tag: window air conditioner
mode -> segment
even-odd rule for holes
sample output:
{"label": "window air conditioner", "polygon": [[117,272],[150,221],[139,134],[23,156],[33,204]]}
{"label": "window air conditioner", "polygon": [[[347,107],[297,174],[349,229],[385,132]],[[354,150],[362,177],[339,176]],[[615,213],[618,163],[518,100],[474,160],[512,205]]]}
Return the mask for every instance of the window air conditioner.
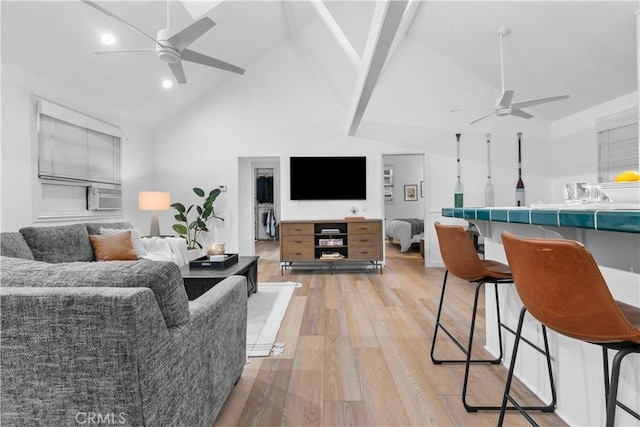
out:
{"label": "window air conditioner", "polygon": [[122,194],[120,189],[106,188],[90,186],[87,190],[87,205],[88,210],[96,211],[109,210],[116,210],[121,209]]}

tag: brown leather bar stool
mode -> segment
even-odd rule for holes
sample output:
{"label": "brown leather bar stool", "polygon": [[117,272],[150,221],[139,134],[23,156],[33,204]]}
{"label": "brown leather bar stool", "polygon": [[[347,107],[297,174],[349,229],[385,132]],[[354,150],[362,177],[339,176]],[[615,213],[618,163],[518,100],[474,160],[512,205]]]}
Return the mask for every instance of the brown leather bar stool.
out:
{"label": "brown leather bar stool", "polygon": [[[463,405],[468,412],[475,412],[479,410],[500,410],[501,406],[472,406],[467,403],[466,398],[470,365],[478,363],[501,364],[503,352],[502,339],[502,328],[514,334],[513,330],[501,322],[498,293],[498,285],[514,283],[509,266],[493,260],[481,260],[467,232],[461,225],[445,225],[435,222],[435,227],[438,238],[442,258],[446,268],[439,304],[431,349],[431,359],[434,364],[449,363],[465,363],[465,371],[463,383],[462,398]],[[449,273],[475,284],[475,293],[467,347],[460,343],[441,321],[441,317],[448,275]],[[472,349],[480,288],[486,283],[493,284],[495,288],[496,309],[499,345],[499,356],[494,359],[472,359]],[[434,357],[437,335],[441,328],[465,355],[465,359],[439,359]],[[552,400],[548,405],[525,407],[529,410],[541,410],[547,412],[551,412],[555,410],[556,399],[555,388],[551,371],[551,365],[547,342],[545,339],[545,350],[541,349],[530,341],[524,338],[520,338],[547,357],[547,364],[549,372]]]}
{"label": "brown leather bar stool", "polygon": [[[613,299],[608,287],[593,257],[583,245],[572,240],[523,238],[504,232],[502,239],[513,274],[515,286],[524,306],[521,311],[516,336],[520,335],[524,316],[527,311],[543,325],[565,336],[602,346],[607,416],[606,426],[613,426],[617,406],[640,420],[639,414],[617,400],[617,392],[621,361],[630,353],[640,353],[640,308]],[[508,400],[535,426],[535,421],[519,406],[509,394],[518,347],[518,339],[515,343],[498,425],[503,423],[506,406]],[[608,349],[617,350],[610,375],[608,364]]]}

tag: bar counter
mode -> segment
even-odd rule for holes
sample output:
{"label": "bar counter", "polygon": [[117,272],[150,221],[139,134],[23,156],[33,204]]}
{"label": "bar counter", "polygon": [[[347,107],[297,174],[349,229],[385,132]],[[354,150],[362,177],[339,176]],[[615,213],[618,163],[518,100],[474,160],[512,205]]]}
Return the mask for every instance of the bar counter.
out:
{"label": "bar counter", "polygon": [[[570,239],[583,243],[593,255],[615,299],[640,307],[640,209],[601,209],[597,206],[548,205],[540,209],[509,207],[483,208],[442,208],[442,215],[446,222],[458,223],[463,219],[475,225],[483,238],[485,258],[507,263],[501,239],[501,232],[508,231],[519,236]],[[550,331],[549,337],[558,402],[556,413],[571,425],[591,426],[605,424],[605,407],[601,347],[577,341]],[[527,345],[520,345],[516,375],[545,402],[550,398],[544,358]],[[631,354],[623,363],[620,378],[619,399],[633,410],[640,411],[640,357]],[[515,327],[522,305],[513,284],[500,287],[501,316],[507,325]],[[497,355],[498,348],[493,287],[485,287],[487,350]],[[528,315],[523,335],[541,346],[542,338],[539,324]],[[616,426],[640,426],[640,422],[619,408],[616,414]],[[505,344],[504,363],[509,366],[514,336],[502,333]]]}

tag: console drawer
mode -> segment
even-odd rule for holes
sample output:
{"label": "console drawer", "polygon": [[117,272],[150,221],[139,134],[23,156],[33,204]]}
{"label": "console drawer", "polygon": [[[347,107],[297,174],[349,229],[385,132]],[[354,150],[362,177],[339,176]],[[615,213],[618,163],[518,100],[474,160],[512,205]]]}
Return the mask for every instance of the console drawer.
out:
{"label": "console drawer", "polygon": [[353,236],[349,239],[348,254],[348,259],[361,259],[378,260],[382,259],[382,249],[379,235],[359,235],[357,236]]}
{"label": "console drawer", "polygon": [[313,224],[309,223],[281,223],[280,228],[281,236],[286,237],[284,236],[305,235],[314,235],[314,229]]}
{"label": "console drawer", "polygon": [[314,259],[314,245],[313,236],[304,236],[286,235],[282,237],[281,246],[281,258],[283,261],[298,260],[310,260]]}
{"label": "console drawer", "polygon": [[347,224],[347,228],[348,234],[379,234],[381,231],[380,226],[380,222],[359,222],[351,223],[351,222]]}

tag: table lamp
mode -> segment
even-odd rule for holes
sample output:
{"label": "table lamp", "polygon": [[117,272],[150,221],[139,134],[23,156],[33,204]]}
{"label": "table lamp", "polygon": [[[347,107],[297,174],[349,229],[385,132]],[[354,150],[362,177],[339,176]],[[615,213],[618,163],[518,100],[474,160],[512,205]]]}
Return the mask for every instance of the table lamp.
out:
{"label": "table lamp", "polygon": [[148,210],[152,211],[150,230],[149,236],[160,236],[159,221],[157,211],[164,210],[168,210],[170,207],[170,193],[166,192],[142,191],[139,194],[139,210]]}

